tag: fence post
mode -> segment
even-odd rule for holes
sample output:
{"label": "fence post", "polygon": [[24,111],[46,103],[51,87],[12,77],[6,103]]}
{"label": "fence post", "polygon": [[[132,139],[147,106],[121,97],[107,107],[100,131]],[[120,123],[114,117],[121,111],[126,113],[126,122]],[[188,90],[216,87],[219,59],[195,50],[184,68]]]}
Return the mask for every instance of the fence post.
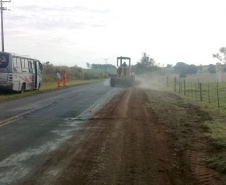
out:
{"label": "fence post", "polygon": [[183,80],[181,80],[181,90],[180,90],[182,94],[183,92]]}
{"label": "fence post", "polygon": [[[197,84],[200,84],[199,79],[198,77],[198,82],[199,83]],[[199,89],[199,85],[198,86],[198,90]]]}
{"label": "fence post", "polygon": [[193,99],[193,91],[192,84],[192,80],[191,83],[191,95]]}
{"label": "fence post", "polygon": [[195,100],[196,98],[196,81],[195,83]]}
{"label": "fence post", "polygon": [[208,101],[210,105],[210,98],[209,87],[209,83],[208,86]]}
{"label": "fence post", "polygon": [[184,78],[184,95],[186,95],[186,87],[185,84],[186,86],[185,80]]}
{"label": "fence post", "polygon": [[178,92],[180,95],[180,82],[181,78],[179,78],[178,85]]}
{"label": "fence post", "polygon": [[174,92],[176,92],[176,76],[174,79]]}
{"label": "fence post", "polygon": [[220,107],[219,102],[219,93],[218,84],[218,80],[217,83],[217,97],[218,105],[218,109]]}
{"label": "fence post", "polygon": [[189,90],[190,92],[189,85],[189,81],[188,84],[188,97],[189,95]]}
{"label": "fence post", "polygon": [[202,86],[200,82],[199,84],[201,85],[199,86],[200,92],[200,100],[202,103]]}
{"label": "fence post", "polygon": [[169,80],[167,75],[167,87],[169,87]]}

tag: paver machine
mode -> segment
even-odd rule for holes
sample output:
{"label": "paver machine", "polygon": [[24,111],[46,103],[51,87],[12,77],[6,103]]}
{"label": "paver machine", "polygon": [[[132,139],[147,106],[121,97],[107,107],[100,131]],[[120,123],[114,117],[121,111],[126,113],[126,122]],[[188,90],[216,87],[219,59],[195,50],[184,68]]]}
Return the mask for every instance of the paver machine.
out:
{"label": "paver machine", "polygon": [[124,57],[120,56],[122,57],[117,57],[117,74],[115,75],[111,75],[110,83],[112,87],[119,86],[134,86],[134,75],[132,75],[131,68],[131,58],[127,57]]}

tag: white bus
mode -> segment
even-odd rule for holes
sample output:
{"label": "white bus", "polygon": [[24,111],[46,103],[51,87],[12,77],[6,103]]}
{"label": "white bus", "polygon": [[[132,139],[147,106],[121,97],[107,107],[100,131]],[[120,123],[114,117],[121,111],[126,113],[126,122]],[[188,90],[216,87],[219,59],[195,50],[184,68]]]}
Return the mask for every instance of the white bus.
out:
{"label": "white bus", "polygon": [[42,83],[42,64],[38,60],[26,57],[16,55],[12,53],[4,52],[0,52],[0,89],[2,89],[16,91],[23,93],[26,90],[32,90],[39,89]]}

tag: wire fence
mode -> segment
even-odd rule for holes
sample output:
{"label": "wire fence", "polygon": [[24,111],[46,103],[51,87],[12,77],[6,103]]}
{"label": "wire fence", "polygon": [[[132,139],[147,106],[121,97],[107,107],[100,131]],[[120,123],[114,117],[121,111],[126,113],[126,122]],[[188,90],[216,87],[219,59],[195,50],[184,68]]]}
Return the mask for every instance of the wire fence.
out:
{"label": "wire fence", "polygon": [[199,79],[186,79],[175,77],[171,78],[167,77],[165,79],[161,78],[161,82],[165,83],[168,89],[171,89],[176,93],[192,98],[197,101],[204,102],[216,107],[220,107],[226,109],[226,82],[219,83],[217,82],[200,82]]}

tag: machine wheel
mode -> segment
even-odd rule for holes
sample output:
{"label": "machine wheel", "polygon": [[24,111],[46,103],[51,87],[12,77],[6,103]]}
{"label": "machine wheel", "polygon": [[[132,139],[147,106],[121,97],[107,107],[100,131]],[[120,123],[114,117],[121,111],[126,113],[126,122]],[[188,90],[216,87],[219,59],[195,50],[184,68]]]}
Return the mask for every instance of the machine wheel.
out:
{"label": "machine wheel", "polygon": [[111,80],[111,87],[115,87],[115,81],[112,77]]}

